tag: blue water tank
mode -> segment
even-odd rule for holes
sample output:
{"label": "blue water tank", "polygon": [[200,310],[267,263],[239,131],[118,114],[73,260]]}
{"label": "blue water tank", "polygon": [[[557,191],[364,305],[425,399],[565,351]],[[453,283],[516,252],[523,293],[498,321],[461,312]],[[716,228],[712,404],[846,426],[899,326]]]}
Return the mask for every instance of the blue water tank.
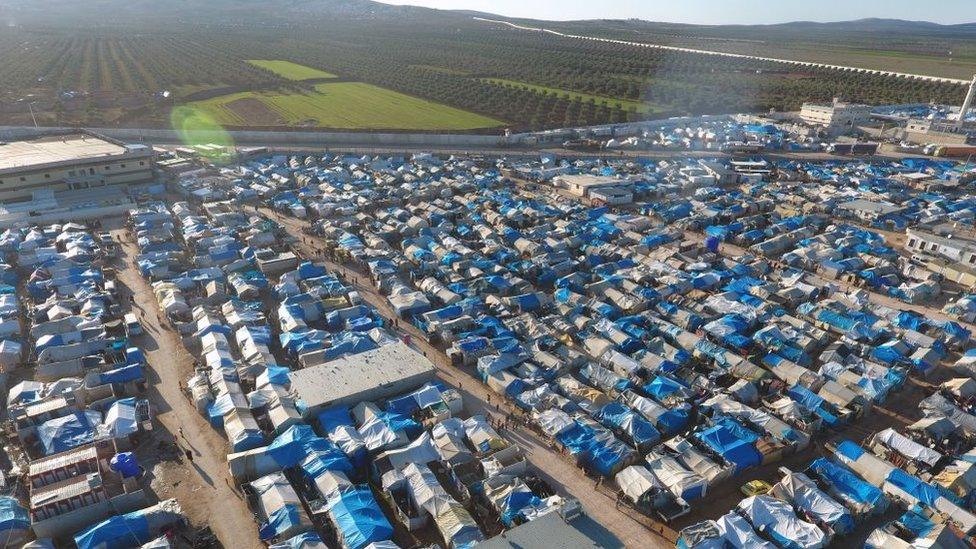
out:
{"label": "blue water tank", "polygon": [[115,455],[110,461],[110,467],[124,478],[129,478],[139,476],[141,469],[134,455],[130,452],[124,452]]}

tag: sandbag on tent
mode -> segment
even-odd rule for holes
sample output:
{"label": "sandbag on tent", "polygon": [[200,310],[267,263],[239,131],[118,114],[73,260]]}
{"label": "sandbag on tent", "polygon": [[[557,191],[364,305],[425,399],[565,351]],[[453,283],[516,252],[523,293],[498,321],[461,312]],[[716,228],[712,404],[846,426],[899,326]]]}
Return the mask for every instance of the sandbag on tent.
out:
{"label": "sandbag on tent", "polygon": [[182,511],[175,499],[169,499],[151,507],[114,517],[94,525],[76,535],[74,539],[78,549],[129,549],[150,541],[162,531],[183,521]]}
{"label": "sandbag on tent", "polygon": [[804,511],[811,517],[828,526],[838,535],[843,535],[853,530],[854,522],[849,512],[840,504],[821,491],[811,479],[802,473],[787,472],[782,480],[773,486],[771,493],[780,499],[793,504],[794,507]]}
{"label": "sandbag on tent", "polygon": [[788,504],[769,496],[760,495],[747,498],[739,503],[737,507],[738,511],[758,530],[764,531],[773,538],[777,545],[786,549],[819,549],[826,546],[829,541],[824,533],[814,525],[799,519]]}

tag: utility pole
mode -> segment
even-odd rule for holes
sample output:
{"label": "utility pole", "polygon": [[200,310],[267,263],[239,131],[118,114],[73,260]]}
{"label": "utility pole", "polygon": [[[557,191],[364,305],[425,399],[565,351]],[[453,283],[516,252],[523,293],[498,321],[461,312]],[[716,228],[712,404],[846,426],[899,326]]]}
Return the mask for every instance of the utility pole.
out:
{"label": "utility pole", "polygon": [[33,102],[29,102],[28,104],[30,113],[34,124],[36,130],[38,127],[38,125],[32,108]]}

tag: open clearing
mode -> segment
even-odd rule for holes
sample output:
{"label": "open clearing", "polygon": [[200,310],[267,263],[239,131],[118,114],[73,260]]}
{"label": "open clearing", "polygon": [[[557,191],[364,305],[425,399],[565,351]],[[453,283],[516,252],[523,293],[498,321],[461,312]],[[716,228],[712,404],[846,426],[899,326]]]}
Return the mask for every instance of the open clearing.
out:
{"label": "open clearing", "polygon": [[544,86],[517,81],[498,78],[485,78],[484,81],[496,84],[526,87],[531,90],[541,93],[548,92],[555,95],[572,99],[578,99],[582,101],[588,101],[592,99],[597,105],[604,105],[611,106],[618,104],[625,110],[629,110],[633,107],[637,112],[644,113],[649,113],[657,110],[654,105],[632,100],[620,99],[589,94],[568,90]]}
{"label": "open clearing", "polygon": [[[339,82],[315,85],[314,92],[304,93],[264,92],[242,92],[191,103],[190,106],[205,111],[221,124],[231,126],[266,126],[267,116],[252,117],[248,114],[255,112],[253,102],[240,102],[249,99],[258,101],[275,113],[285,125],[342,129],[439,130],[466,130],[497,127],[505,123],[488,117],[359,82]],[[246,110],[240,105],[249,105]]]}
{"label": "open clearing", "polygon": [[286,79],[296,81],[337,78],[337,75],[314,68],[283,60],[247,60],[248,63],[272,72]]}

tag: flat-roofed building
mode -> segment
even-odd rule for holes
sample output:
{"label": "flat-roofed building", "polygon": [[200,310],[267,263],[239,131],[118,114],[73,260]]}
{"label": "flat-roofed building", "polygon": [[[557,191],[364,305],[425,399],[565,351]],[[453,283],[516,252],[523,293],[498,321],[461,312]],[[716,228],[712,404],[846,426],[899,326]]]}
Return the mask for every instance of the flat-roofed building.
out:
{"label": "flat-roofed building", "polygon": [[868,105],[845,103],[836,97],[831,104],[804,103],[801,108],[800,117],[807,124],[824,126],[829,128],[852,127],[870,121],[872,107]]}
{"label": "flat-roofed building", "polygon": [[306,416],[313,415],[322,409],[338,406],[352,406],[363,401],[376,401],[405,392],[435,379],[435,367],[425,356],[401,342],[396,342],[365,352],[347,356],[289,373],[292,390],[307,406]]}
{"label": "flat-roofed building", "polygon": [[66,135],[47,136],[34,139],[0,144],[0,201],[18,201],[31,199],[37,191],[52,192],[146,183],[153,181],[153,165],[154,153],[151,147],[139,144],[129,145],[103,137],[85,133],[74,133]]}
{"label": "flat-roofed building", "polygon": [[591,198],[593,192],[611,190],[632,191],[634,185],[634,181],[627,179],[621,179],[610,176],[601,176],[585,174],[579,174],[575,175],[560,175],[553,179],[553,184],[558,187],[565,189],[570,193],[577,196],[585,198]]}
{"label": "flat-roofed building", "polygon": [[937,257],[941,257],[971,267],[976,266],[976,239],[972,238],[971,234],[968,229],[955,227],[951,224],[942,224],[908,229],[905,247],[912,252],[919,252]]}
{"label": "flat-roofed building", "polygon": [[904,212],[907,209],[901,206],[886,202],[863,199],[856,199],[837,205],[836,210],[838,214],[857,218],[867,222],[872,222],[884,219],[884,218]]}
{"label": "flat-roofed building", "polygon": [[109,441],[101,441],[30,462],[29,472],[29,510],[34,534],[40,538],[61,538],[71,535],[88,526],[117,514],[134,511],[149,505],[149,500],[134,478],[127,481],[109,467],[109,461],[117,452],[117,448]]}

